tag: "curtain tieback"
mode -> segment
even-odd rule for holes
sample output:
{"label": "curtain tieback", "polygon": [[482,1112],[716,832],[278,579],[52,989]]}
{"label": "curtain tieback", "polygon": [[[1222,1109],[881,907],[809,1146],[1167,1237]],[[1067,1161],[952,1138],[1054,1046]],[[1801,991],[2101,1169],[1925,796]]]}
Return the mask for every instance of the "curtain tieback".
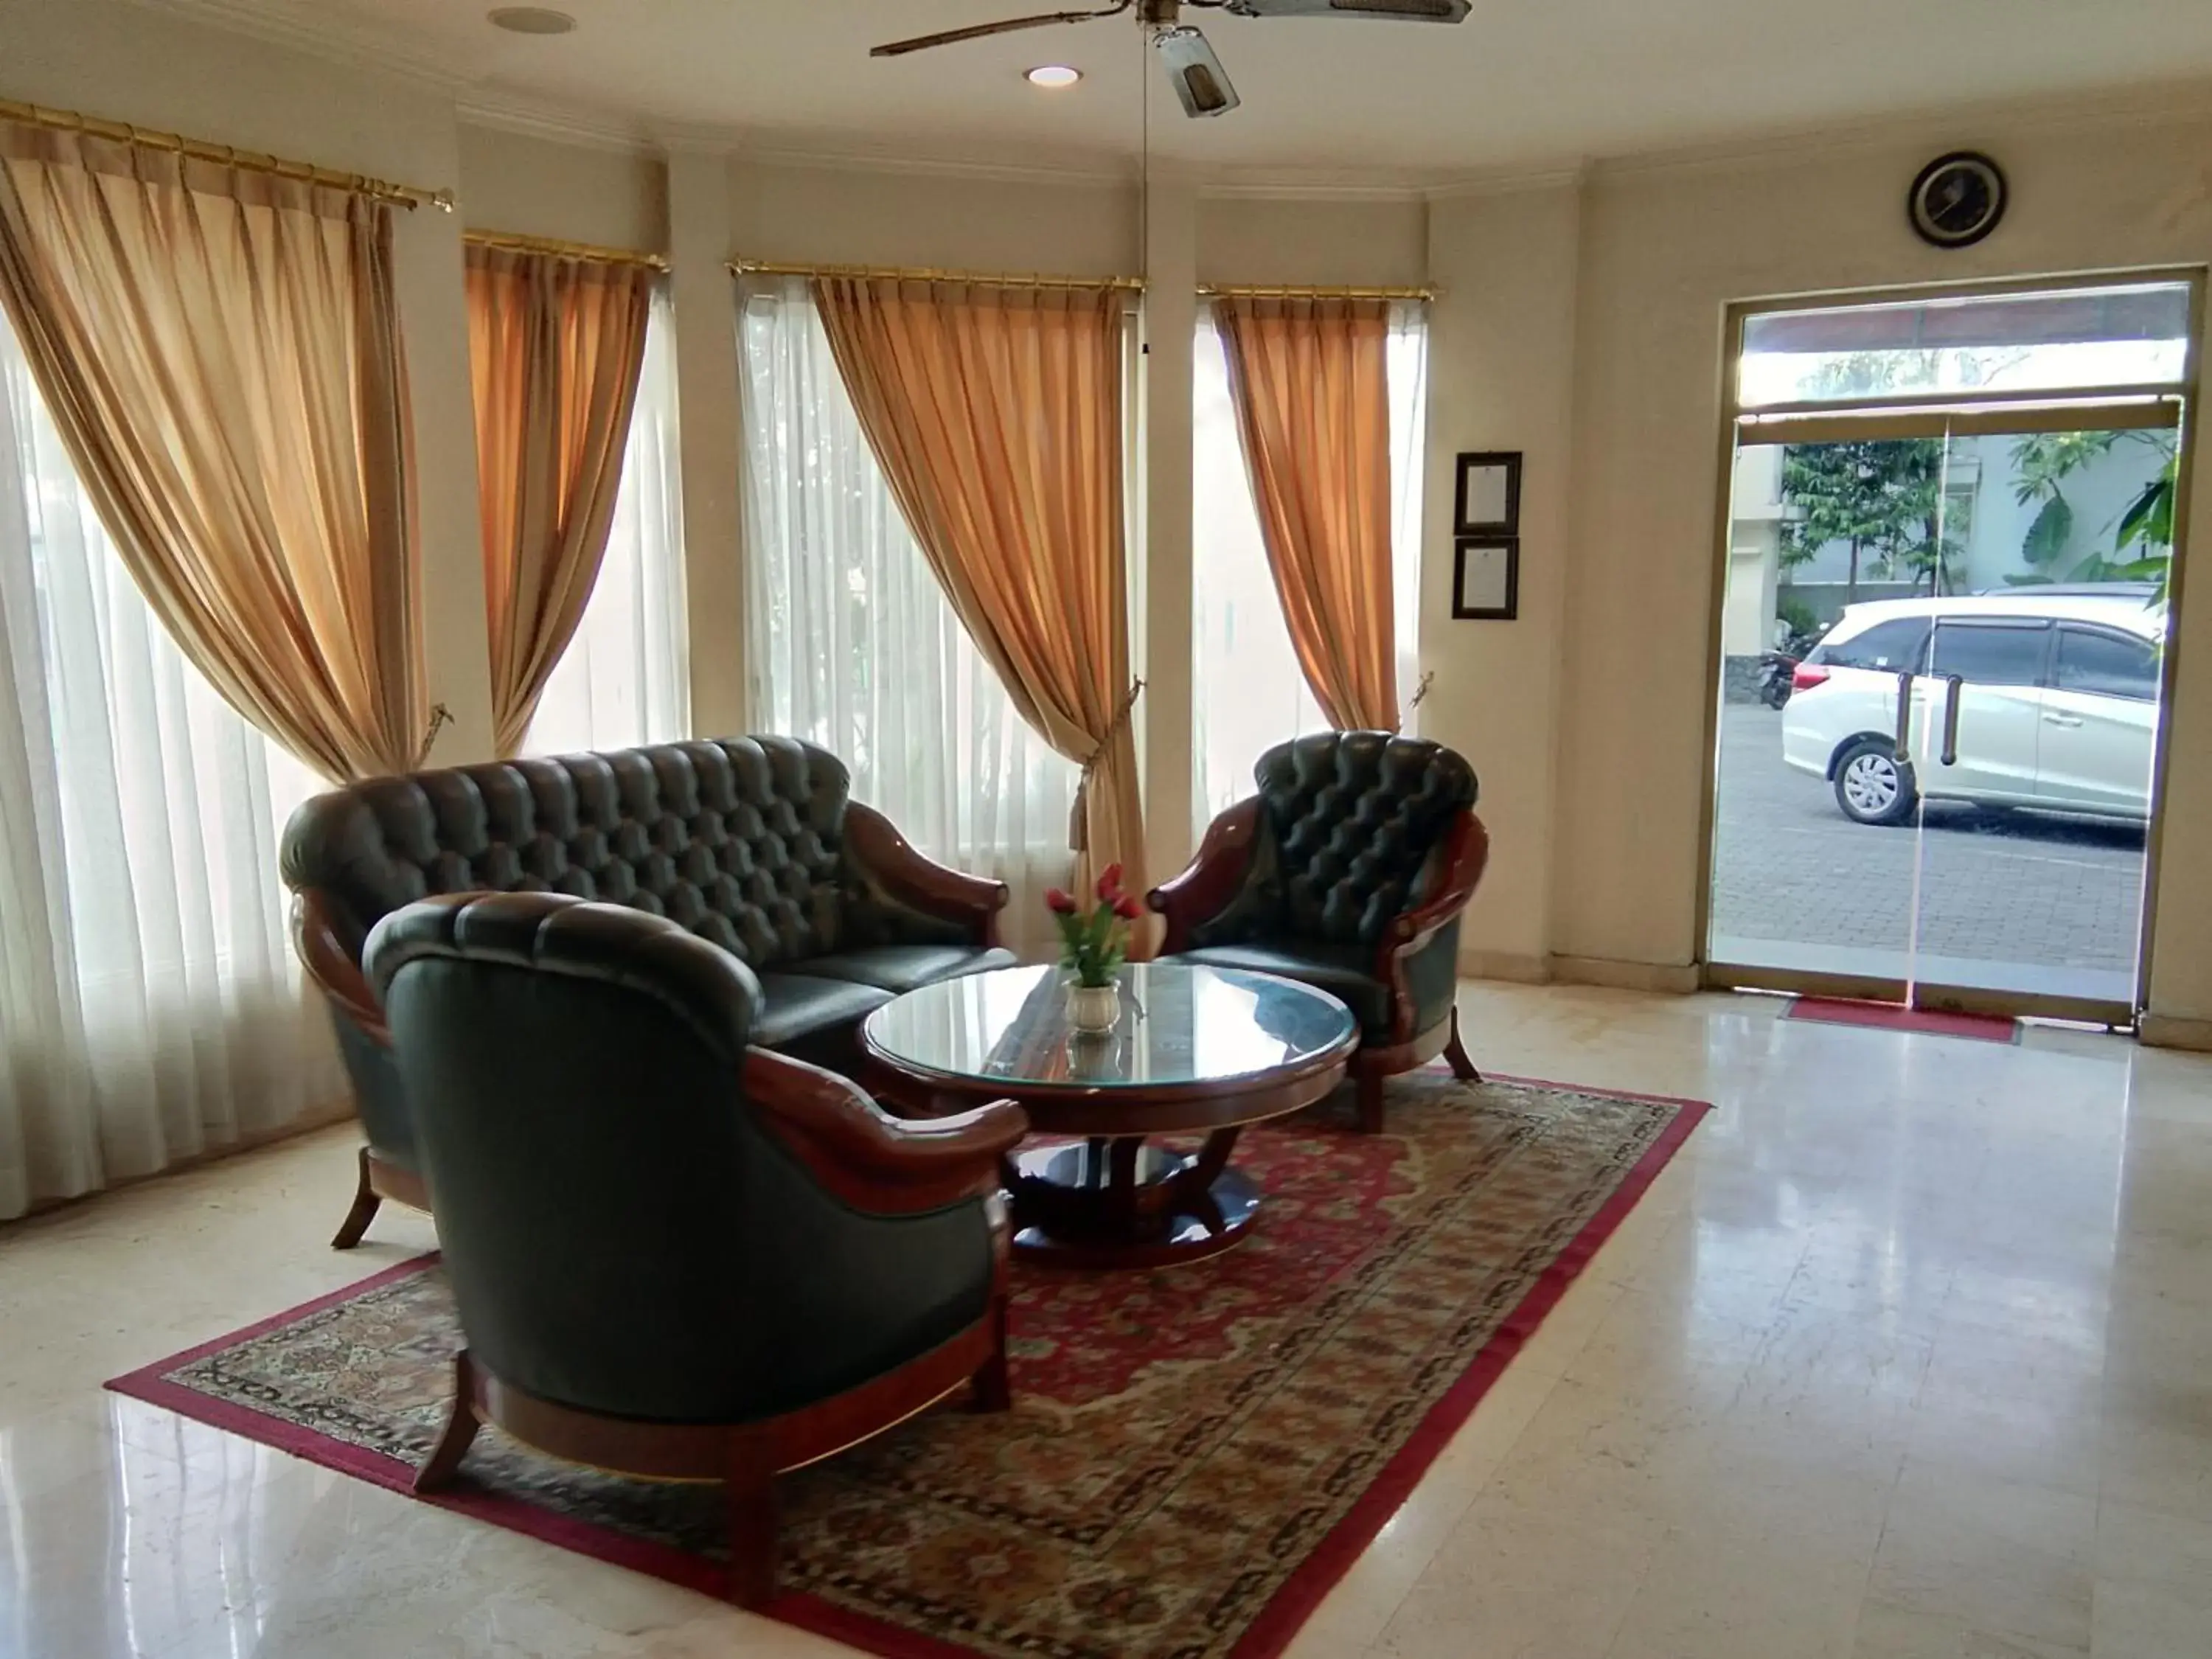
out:
{"label": "curtain tieback", "polygon": [[1088,851],[1087,797],[1094,770],[1103,762],[1115,743],[1129,726],[1135,704],[1146,683],[1140,678],[1133,679],[1096,746],[1081,763],[1081,770],[1072,805],[1068,843],[1071,849],[1079,854]]}

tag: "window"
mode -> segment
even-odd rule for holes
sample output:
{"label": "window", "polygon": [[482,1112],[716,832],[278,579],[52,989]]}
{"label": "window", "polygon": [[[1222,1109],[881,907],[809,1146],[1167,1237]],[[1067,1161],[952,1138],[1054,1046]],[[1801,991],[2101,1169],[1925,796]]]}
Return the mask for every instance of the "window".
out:
{"label": "window", "polygon": [[322,1000],[307,991],[289,942],[276,851],[282,823],[319,781],[227,705],[186,661],[139,595],[81,485],[9,326],[0,319],[0,1217],[19,1214],[36,1200],[76,1195],[288,1124],[346,1097]]}
{"label": "window", "polygon": [[1816,664],[1895,672],[1917,667],[1923,653],[1929,623],[1923,617],[1901,617],[1878,623],[1843,641],[1823,644],[1815,648],[1808,659]]}
{"label": "window", "polygon": [[2052,679],[2055,689],[2154,702],[2159,695],[2160,657],[2157,647],[2143,639],[2100,630],[2062,627],[2058,632]]}
{"label": "window", "polygon": [[805,282],[795,279],[749,291],[742,306],[750,627],[755,707],[764,729],[801,736],[840,755],[852,772],[854,797],[882,811],[923,851],[945,863],[1007,881],[1019,895],[1007,921],[1036,930],[1022,945],[1050,936],[1037,890],[1067,880],[1073,860],[1066,845],[1078,769],[1028,727],[955,616],[881,473],[849,399]]}
{"label": "window", "polygon": [[2040,684],[2050,630],[2048,624],[2024,625],[1944,623],[1935,630],[1929,674],[1938,678],[1957,675],[1971,684],[1996,686],[2033,686]]}
{"label": "window", "polygon": [[1994,390],[2057,392],[2120,386],[2180,385],[2186,373],[2191,294],[2186,283],[2157,283],[2010,294],[1948,296],[1803,310],[1762,311],[1747,318],[1743,327],[1740,402],[1747,410],[1782,404]]}
{"label": "window", "polygon": [[[1266,749],[1291,737],[1328,727],[1297,660],[1267,560],[1230,391],[1226,356],[1210,316],[1201,316],[1196,340],[1194,374],[1194,815],[1200,833],[1215,815],[1252,791],[1254,763]],[[1425,410],[1426,313],[1424,307],[1409,303],[1393,308],[1389,349],[1394,583],[1398,689],[1407,732],[1414,730],[1419,675],[1418,626]]]}
{"label": "window", "polygon": [[526,753],[565,753],[669,741],[690,735],[680,487],[672,312],[665,283],[653,299],[643,361],[608,544],[589,603],[574,635],[548,680],[526,741]]}

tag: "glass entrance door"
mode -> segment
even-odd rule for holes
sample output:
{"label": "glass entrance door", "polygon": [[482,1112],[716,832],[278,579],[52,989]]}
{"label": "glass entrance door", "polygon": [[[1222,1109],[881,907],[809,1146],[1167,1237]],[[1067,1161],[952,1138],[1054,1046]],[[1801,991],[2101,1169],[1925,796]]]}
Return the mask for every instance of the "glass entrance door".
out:
{"label": "glass entrance door", "polygon": [[[2040,401],[1994,383],[1981,395],[1887,391],[1908,369],[1931,381],[1961,372],[1947,349],[1830,354],[1819,384],[1846,387],[1833,404],[1739,418],[1730,487],[1705,956],[1709,981],[1883,999],[1917,1006],[2129,1020],[2137,1006],[2144,907],[2185,394],[2185,352],[2169,354],[2173,391],[2154,397],[2116,376],[2158,368],[2157,342],[2138,339],[2070,356],[2116,382]],[[1917,318],[1916,331],[1974,337],[2014,374],[2047,385],[2061,342],[1988,344],[2012,319]],[[2116,313],[2069,295],[2034,324],[2046,332],[2088,332]],[[1754,361],[1749,325],[1739,382],[1754,396],[1784,371]],[[1894,319],[1869,320],[1851,307],[1847,338],[1879,338]],[[2191,294],[2177,283],[2167,325],[2185,326]]]}

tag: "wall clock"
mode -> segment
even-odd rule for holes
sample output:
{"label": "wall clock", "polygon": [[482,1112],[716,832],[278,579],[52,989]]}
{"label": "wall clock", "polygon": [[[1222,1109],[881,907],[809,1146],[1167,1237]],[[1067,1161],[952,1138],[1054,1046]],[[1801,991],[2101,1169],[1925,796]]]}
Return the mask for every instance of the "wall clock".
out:
{"label": "wall clock", "polygon": [[1968,246],[1987,237],[2002,221],[2007,204],[2008,185],[1996,161],[1978,152],[1961,151],[1948,154],[1929,163],[1914,179],[1908,199],[1909,216],[1915,232],[1932,246],[1949,249]]}

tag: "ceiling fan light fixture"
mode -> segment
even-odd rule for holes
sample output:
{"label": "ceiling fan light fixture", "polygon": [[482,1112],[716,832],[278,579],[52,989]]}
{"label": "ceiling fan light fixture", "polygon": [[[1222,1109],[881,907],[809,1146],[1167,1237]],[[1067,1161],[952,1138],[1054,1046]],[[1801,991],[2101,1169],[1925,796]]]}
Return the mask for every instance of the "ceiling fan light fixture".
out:
{"label": "ceiling fan light fixture", "polygon": [[1083,78],[1082,71],[1071,66],[1060,64],[1045,64],[1031,68],[1025,72],[1025,79],[1034,85],[1048,89],[1059,89],[1073,86]]}
{"label": "ceiling fan light fixture", "polygon": [[1152,43],[1163,59],[1186,114],[1195,118],[1222,116],[1239,106],[1241,101],[1221,63],[1202,33],[1194,27],[1178,26],[1158,29]]}
{"label": "ceiling fan light fixture", "polygon": [[1472,11],[1472,0],[1226,0],[1225,9],[1234,15],[1255,18],[1309,16],[1323,16],[1456,24],[1464,21]]}

